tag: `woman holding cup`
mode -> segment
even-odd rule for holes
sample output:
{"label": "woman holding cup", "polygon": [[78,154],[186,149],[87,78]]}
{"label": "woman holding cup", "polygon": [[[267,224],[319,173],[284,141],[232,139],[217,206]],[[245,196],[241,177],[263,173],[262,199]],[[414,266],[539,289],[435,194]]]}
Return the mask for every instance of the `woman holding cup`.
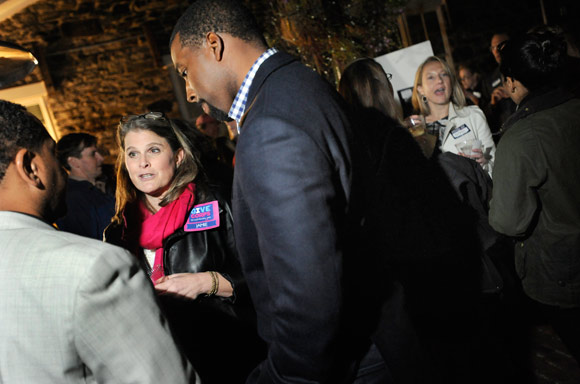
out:
{"label": "woman holding cup", "polygon": [[445,61],[437,57],[433,56],[426,59],[419,67],[416,73],[412,98],[413,107],[419,111],[420,115],[413,115],[406,119],[408,127],[425,125],[426,137],[420,136],[415,137],[421,146],[432,145],[435,151],[450,152],[474,159],[491,175],[495,153],[495,146],[490,129],[483,113],[478,106],[466,106],[466,101],[462,88],[453,72]]}

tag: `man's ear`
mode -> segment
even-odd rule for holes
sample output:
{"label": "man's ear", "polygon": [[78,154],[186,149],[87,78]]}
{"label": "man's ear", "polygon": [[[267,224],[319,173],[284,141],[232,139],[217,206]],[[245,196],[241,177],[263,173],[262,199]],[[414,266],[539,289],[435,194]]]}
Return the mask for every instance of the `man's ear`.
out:
{"label": "man's ear", "polygon": [[503,84],[506,90],[510,91],[513,93],[515,89],[515,80],[513,77],[507,76],[505,78],[504,84]]}
{"label": "man's ear", "polygon": [[43,188],[43,184],[39,174],[38,161],[39,157],[35,153],[23,148],[17,152],[14,162],[16,166],[16,170],[22,181],[31,186],[39,188]]}
{"label": "man's ear", "polygon": [[68,163],[70,168],[72,169],[76,167],[78,165],[78,161],[79,159],[73,156],[69,156],[67,159],[67,163]]}
{"label": "man's ear", "polygon": [[210,50],[216,61],[221,61],[223,57],[224,46],[224,42],[221,36],[213,32],[209,32],[206,36],[206,42],[207,46]]}

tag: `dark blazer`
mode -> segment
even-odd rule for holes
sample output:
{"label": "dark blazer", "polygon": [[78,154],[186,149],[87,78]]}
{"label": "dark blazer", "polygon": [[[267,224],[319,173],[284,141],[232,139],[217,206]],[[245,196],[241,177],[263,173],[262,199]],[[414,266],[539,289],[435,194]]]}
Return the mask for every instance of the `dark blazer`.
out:
{"label": "dark blazer", "polygon": [[233,196],[234,228],[243,271],[257,312],[259,333],[269,346],[268,357],[250,376],[249,382],[348,382],[356,371],[355,365],[370,348],[370,334],[375,328],[379,310],[394,310],[377,299],[366,306],[360,298],[374,298],[372,268],[364,268],[365,263],[355,251],[360,229],[360,202],[353,188],[357,176],[353,171],[350,128],[340,97],[333,88],[315,73],[287,54],[277,53],[263,63],[253,80],[237,146]]}
{"label": "dark blazer", "polygon": [[67,184],[66,200],[67,208],[67,214],[55,221],[60,230],[99,240],[103,239],[103,232],[110,222],[115,212],[115,198],[103,192],[86,180],[79,181],[69,178]]}

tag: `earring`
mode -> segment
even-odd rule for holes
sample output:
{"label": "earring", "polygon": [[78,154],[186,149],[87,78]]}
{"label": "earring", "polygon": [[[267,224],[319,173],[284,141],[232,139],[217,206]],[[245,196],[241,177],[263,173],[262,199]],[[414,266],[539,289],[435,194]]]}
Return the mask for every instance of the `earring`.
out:
{"label": "earring", "polygon": [[426,96],[423,95],[422,97],[422,101],[426,104],[427,103],[427,99]]}

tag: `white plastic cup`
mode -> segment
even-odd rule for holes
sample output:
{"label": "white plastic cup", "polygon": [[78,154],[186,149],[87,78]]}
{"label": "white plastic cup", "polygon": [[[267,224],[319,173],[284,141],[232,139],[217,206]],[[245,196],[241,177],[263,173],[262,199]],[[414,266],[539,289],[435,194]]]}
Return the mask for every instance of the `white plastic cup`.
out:
{"label": "white plastic cup", "polygon": [[458,152],[466,156],[471,156],[472,154],[472,146],[471,142],[467,141],[463,141],[454,145],[457,147]]}

